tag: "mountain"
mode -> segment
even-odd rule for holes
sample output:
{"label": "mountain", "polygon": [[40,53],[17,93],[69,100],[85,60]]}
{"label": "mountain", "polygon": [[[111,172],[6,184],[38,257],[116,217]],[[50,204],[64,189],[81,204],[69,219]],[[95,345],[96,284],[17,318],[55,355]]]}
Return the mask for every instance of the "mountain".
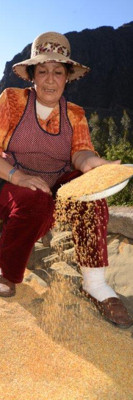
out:
{"label": "mountain", "polygon": [[[85,107],[87,113],[97,111],[105,116],[110,115],[120,115],[125,108],[129,113],[132,120],[133,120],[133,21],[116,28],[103,26],[95,29],[86,29],[80,32],[72,31],[74,32],[65,33],[70,42],[72,51],[71,57],[81,63],[90,66],[91,72],[82,79],[69,84],[65,92],[66,97],[70,100]],[[10,86],[15,87],[24,87],[29,86],[29,84],[16,76],[12,70],[12,65],[30,57],[30,52],[31,44],[29,44],[9,62],[6,63],[3,77],[0,83],[0,92],[2,92],[5,88]]]}

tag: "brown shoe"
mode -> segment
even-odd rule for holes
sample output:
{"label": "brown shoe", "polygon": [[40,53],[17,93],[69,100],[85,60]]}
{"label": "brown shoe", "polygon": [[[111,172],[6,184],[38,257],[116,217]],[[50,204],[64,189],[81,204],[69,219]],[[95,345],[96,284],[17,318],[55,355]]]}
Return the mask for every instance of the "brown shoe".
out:
{"label": "brown shoe", "polygon": [[85,297],[89,299],[92,303],[94,303],[96,307],[104,318],[110,322],[121,328],[129,328],[132,324],[133,326],[133,319],[129,314],[126,308],[122,302],[119,298],[113,297],[107,299],[101,302],[96,299],[93,297],[81,287],[80,290],[81,293],[85,295]]}
{"label": "brown shoe", "polygon": [[15,284],[12,282],[11,282],[5,278],[1,275],[0,278],[0,297],[9,297],[14,296],[16,292],[15,288]]}

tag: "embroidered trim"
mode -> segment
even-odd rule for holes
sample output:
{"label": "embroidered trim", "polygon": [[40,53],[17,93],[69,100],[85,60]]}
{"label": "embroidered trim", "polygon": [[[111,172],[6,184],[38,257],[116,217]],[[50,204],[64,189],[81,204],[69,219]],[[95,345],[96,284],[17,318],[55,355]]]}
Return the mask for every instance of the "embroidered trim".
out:
{"label": "embroidered trim", "polygon": [[57,43],[47,42],[43,45],[44,44],[38,44],[40,45],[36,46],[36,48],[32,53],[32,57],[33,57],[46,52],[46,53],[49,52],[53,52],[64,55],[65,57],[70,56],[70,52],[65,46],[61,46],[61,45]]}

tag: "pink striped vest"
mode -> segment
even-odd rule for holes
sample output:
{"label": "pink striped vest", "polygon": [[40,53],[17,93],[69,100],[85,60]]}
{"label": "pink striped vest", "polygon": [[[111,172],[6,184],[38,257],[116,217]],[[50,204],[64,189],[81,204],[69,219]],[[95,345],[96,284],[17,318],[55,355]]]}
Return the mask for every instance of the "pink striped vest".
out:
{"label": "pink striped vest", "polygon": [[58,178],[66,172],[71,170],[71,150],[72,132],[72,128],[67,115],[67,103],[64,97],[61,97],[59,105],[60,107],[60,125],[58,134],[52,134],[42,129],[38,122],[36,112],[36,95],[34,90],[32,90],[29,95],[27,105],[20,121],[13,133],[6,152],[6,159],[13,165],[22,170],[27,174],[40,176],[47,182],[50,187],[54,185]]}

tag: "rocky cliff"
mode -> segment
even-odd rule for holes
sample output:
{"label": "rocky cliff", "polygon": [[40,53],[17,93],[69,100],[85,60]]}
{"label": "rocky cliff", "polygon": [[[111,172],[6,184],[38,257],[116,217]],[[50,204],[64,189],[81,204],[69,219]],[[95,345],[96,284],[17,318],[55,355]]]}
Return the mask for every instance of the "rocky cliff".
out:
{"label": "rocky cliff", "polygon": [[[72,52],[71,57],[82,63],[91,67],[91,71],[85,78],[71,84],[66,88],[66,95],[68,99],[80,105],[83,105],[89,112],[97,110],[103,112],[104,115],[116,115],[121,113],[123,109],[126,109],[133,120],[133,34],[133,21],[116,29],[104,26],[96,29],[86,29],[80,32],[70,32],[66,34],[71,44]],[[9,62],[6,63],[4,75],[0,83],[0,93],[5,88],[11,86],[26,87],[27,83],[20,79],[18,79],[12,71],[12,65],[15,63],[30,57],[30,52],[31,44],[29,44]]]}

